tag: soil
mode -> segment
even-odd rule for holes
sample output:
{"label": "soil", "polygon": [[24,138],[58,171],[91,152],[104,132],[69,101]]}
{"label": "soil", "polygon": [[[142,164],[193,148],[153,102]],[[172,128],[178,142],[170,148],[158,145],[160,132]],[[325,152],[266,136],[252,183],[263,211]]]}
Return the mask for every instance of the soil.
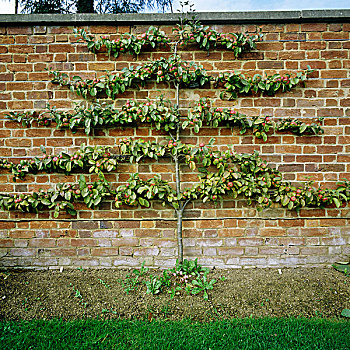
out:
{"label": "soil", "polygon": [[[171,299],[170,294],[163,292],[157,295],[146,294],[146,288],[143,284],[137,290],[126,293],[121,283],[132,270],[93,270],[35,271],[11,270],[0,273],[0,319],[15,320],[47,319],[58,318],[69,320],[80,318],[92,318],[157,319],[179,320],[184,318],[199,321],[205,321],[232,318],[253,317],[339,317],[343,308],[350,308],[350,278],[331,268],[297,268],[293,269],[270,269],[214,270],[208,275],[209,279],[216,278],[214,289],[209,291],[209,301],[203,300],[203,293],[196,295],[188,295],[183,291]],[[153,270],[147,273],[157,274]],[[219,277],[225,277],[224,281]]]}

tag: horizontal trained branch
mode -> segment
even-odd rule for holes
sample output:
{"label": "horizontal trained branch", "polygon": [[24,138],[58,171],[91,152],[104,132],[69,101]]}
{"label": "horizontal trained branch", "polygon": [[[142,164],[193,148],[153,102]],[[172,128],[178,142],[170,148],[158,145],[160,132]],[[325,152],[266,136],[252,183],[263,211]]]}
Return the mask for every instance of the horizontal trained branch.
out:
{"label": "horizontal trained branch", "polygon": [[[286,119],[281,119],[276,122],[271,120],[270,116],[261,116],[249,117],[240,113],[233,108],[211,107],[209,99],[201,98],[196,106],[190,110],[186,119],[181,126],[185,128],[188,126],[193,127],[194,132],[198,133],[203,124],[213,127],[217,127],[223,124],[230,127],[238,126],[240,129],[240,134],[244,134],[250,129],[257,138],[262,138],[265,142],[268,137],[267,133],[271,129],[275,131],[289,131],[300,136],[305,134],[314,135],[323,134],[324,131],[318,123],[307,124],[297,119],[288,118]],[[319,117],[318,121],[321,122],[323,119]]]}
{"label": "horizontal trained branch", "polygon": [[[197,21],[189,21],[184,25],[178,25],[174,30],[175,36],[181,47],[193,44],[195,44],[201,49],[208,51],[212,48],[223,47],[228,50],[233,51],[236,58],[245,51],[251,50],[256,48],[256,42],[262,41],[262,35],[259,33],[255,34],[233,33],[223,33],[202,25]],[[89,34],[83,29],[74,29],[74,33],[78,36],[78,40],[87,43],[88,50],[95,53],[106,51],[111,55],[117,58],[120,54],[125,53],[136,55],[140,54],[143,50],[151,48],[153,49],[161,45],[171,45],[171,40],[164,32],[153,26],[150,26],[145,33],[135,35],[131,33],[125,33],[121,35],[116,39],[112,39],[104,35],[97,39],[93,35]]]}
{"label": "horizontal trained branch", "polygon": [[66,174],[79,171],[86,171],[99,174],[105,172],[110,172],[116,170],[117,166],[117,160],[111,156],[108,146],[97,146],[93,147],[82,144],[79,150],[71,154],[65,152],[61,152],[56,155],[47,155],[45,148],[41,147],[43,154],[42,158],[35,157],[30,160],[21,160],[18,165],[6,159],[0,159],[0,168],[6,169],[10,170],[14,177],[14,181],[17,178],[24,179],[27,174],[35,174],[40,171],[41,172],[51,173],[56,172],[63,172]]}
{"label": "horizontal trained branch", "polygon": [[314,72],[309,65],[307,69],[293,75],[289,74],[282,76],[280,74],[276,74],[269,76],[264,76],[257,74],[252,77],[246,76],[239,72],[224,73],[219,75],[215,80],[216,85],[224,87],[226,91],[222,92],[220,97],[223,98],[227,92],[230,94],[229,98],[236,99],[239,93],[248,94],[261,92],[265,93],[269,96],[273,96],[278,92],[289,92],[294,87],[307,79],[308,75]]}
{"label": "horizontal trained branch", "polygon": [[[350,200],[350,181],[346,180],[339,182],[337,189],[326,189],[312,187],[313,181],[306,182],[303,187],[293,187],[289,181],[282,181],[282,174],[277,170],[267,166],[266,162],[261,159],[257,152],[250,154],[235,154],[233,146],[225,152],[213,151],[211,146],[213,141],[212,139],[208,146],[200,144],[199,150],[192,151],[196,156],[196,161],[201,163],[199,171],[203,173],[200,185],[196,185],[187,191],[186,197],[195,199],[200,198],[204,201],[211,200],[217,200],[219,195],[230,193],[236,198],[238,195],[242,195],[248,199],[248,204],[251,204],[253,200],[258,204],[256,209],[260,210],[265,207],[269,207],[274,203],[278,203],[283,206],[287,206],[289,210],[294,209],[298,210],[303,207],[322,207],[332,205],[339,207]],[[218,173],[209,172],[208,169],[212,165],[217,167]],[[235,167],[230,167],[230,164],[235,164]]]}
{"label": "horizontal trained branch", "polygon": [[122,35],[118,38],[114,40],[109,39],[107,36],[103,36],[99,39],[95,39],[93,35],[89,34],[88,35],[84,29],[74,29],[74,33],[79,37],[79,41],[83,41],[87,43],[88,50],[92,52],[97,52],[106,49],[107,52],[117,58],[120,53],[138,54],[147,47],[154,48],[160,45],[167,45],[170,41],[163,31],[160,31],[157,27],[150,26],[147,31],[141,34],[135,35],[128,33]]}
{"label": "horizontal trained branch", "polygon": [[201,49],[208,51],[212,48],[222,47],[233,52],[236,58],[245,51],[251,50],[256,48],[256,42],[262,41],[262,33],[250,34],[252,35],[241,33],[222,33],[210,28],[209,26],[204,26],[197,20],[194,17],[192,20],[186,21],[182,24],[178,24],[173,30],[175,33],[181,48],[190,44],[196,44]]}
{"label": "horizontal trained branch", "polygon": [[[223,196],[229,195],[235,198],[242,196],[247,200],[248,204],[256,203],[258,210],[278,204],[291,210],[298,210],[304,207],[312,207],[341,206],[350,201],[350,181],[345,180],[338,183],[337,189],[315,188],[311,180],[298,187],[292,186],[290,182],[282,180],[282,175],[279,171],[268,166],[256,152],[252,154],[235,154],[233,147],[224,152],[212,150],[213,140],[207,145],[201,144],[199,146],[179,144],[171,141],[162,149],[170,153],[174,151],[184,157],[186,163],[193,169],[197,167],[201,174],[198,183],[189,188],[185,188],[178,194],[169,183],[156,176],[147,180],[142,180],[138,174],[132,174],[126,184],[120,186],[115,190],[111,189],[111,184],[107,182],[102,173],[99,173],[100,180],[88,186],[82,174],[78,185],[62,184],[58,185],[57,190],[40,191],[30,194],[0,195],[0,206],[6,210],[38,211],[44,209],[55,209],[55,218],[63,208],[67,213],[72,215],[76,214],[73,203],[82,201],[90,208],[97,206],[107,197],[115,196],[115,205],[119,208],[122,204],[149,207],[151,200],[158,200],[177,209],[181,208],[182,201],[199,200],[203,202],[223,200]],[[211,171],[211,167],[217,168],[217,172]]]}
{"label": "horizontal trained branch", "polygon": [[148,81],[164,82],[168,82],[180,85],[187,88],[195,88],[203,86],[209,82],[214,81],[216,86],[222,87],[226,90],[221,92],[220,98],[224,99],[228,92],[230,98],[234,99],[238,97],[238,93],[243,94],[248,94],[260,92],[272,96],[279,92],[289,92],[291,89],[307,79],[308,75],[314,71],[309,68],[303,71],[298,72],[293,75],[289,74],[282,76],[279,74],[264,77],[261,75],[257,74],[252,77],[248,77],[238,72],[224,73],[216,77],[208,75],[206,70],[202,66],[192,62],[184,61],[177,55],[172,55],[169,59],[161,58],[136,67],[125,68],[119,73],[113,74],[109,73],[99,78],[91,79],[83,79],[79,76],[73,76],[72,80],[68,79],[68,75],[55,70],[50,70],[50,73],[54,76],[51,82],[66,86],[73,92],[85,99],[91,97],[95,98],[104,94],[113,99],[130,88],[138,88],[145,85]]}
{"label": "horizontal trained branch", "polygon": [[178,201],[181,198],[177,198],[176,192],[167,182],[162,180],[159,175],[145,181],[140,178],[138,174],[132,174],[126,184],[120,186],[116,189],[115,204],[118,209],[122,203],[132,206],[137,206],[139,205],[149,207],[150,205],[149,200],[160,200],[163,205],[168,204],[172,205],[176,210],[179,206]]}
{"label": "horizontal trained branch", "polygon": [[[15,112],[11,112],[6,116],[12,120],[22,124],[24,126],[29,126],[34,122],[47,127],[51,126],[51,122],[56,122],[58,128],[66,128],[76,132],[78,128],[84,128],[87,135],[90,134],[93,128],[102,127],[127,126],[135,126],[140,123],[149,123],[158,130],[163,130],[167,132],[175,129],[181,118],[177,109],[161,97],[155,100],[147,100],[147,102],[138,102],[132,99],[127,100],[126,104],[119,110],[114,108],[110,105],[105,106],[98,103],[93,103],[90,107],[76,106],[74,112],[67,112],[59,111],[54,108],[49,107],[48,111],[40,113],[28,112],[21,113]],[[240,127],[240,134],[245,134],[250,129],[256,137],[267,141],[269,130],[280,131],[289,131],[300,136],[305,134],[314,135],[318,135],[323,133],[322,127],[317,123],[307,124],[297,119],[288,118],[280,120],[276,122],[271,120],[270,116],[261,116],[249,117],[240,113],[232,108],[211,107],[208,99],[202,98],[194,108],[190,109],[182,124],[182,128],[192,127],[197,134],[204,124],[215,128],[223,124],[230,127]],[[322,122],[322,117],[317,120]]]}
{"label": "horizontal trained branch", "polygon": [[208,76],[206,70],[203,69],[202,66],[195,63],[182,60],[178,55],[171,55],[168,59],[162,58],[144,64],[136,67],[124,68],[120,73],[114,74],[108,74],[100,78],[83,80],[80,76],[73,76],[72,80],[68,80],[68,74],[53,70],[49,71],[54,77],[51,81],[62,86],[67,86],[71,90],[84,98],[93,97],[104,94],[113,99],[118,95],[125,92],[129,88],[138,88],[145,85],[147,81],[155,80],[157,83],[162,82],[170,82],[182,85],[186,87],[191,88],[202,86],[209,82],[212,78]]}
{"label": "horizontal trained branch", "polygon": [[100,204],[105,197],[111,196],[111,192],[108,184],[103,177],[98,181],[91,184],[87,184],[83,175],[80,176],[79,184],[74,185],[68,184],[58,184],[56,189],[49,189],[48,191],[40,190],[31,194],[0,194],[0,206],[5,210],[19,210],[23,212],[38,212],[47,209],[54,209],[54,217],[58,217],[61,210],[65,210],[67,214],[75,216],[77,212],[74,207],[73,203],[82,202],[86,204],[88,208],[94,208]]}
{"label": "horizontal trained branch", "polygon": [[88,136],[94,128],[101,127],[126,126],[135,126],[139,123],[149,123],[154,126],[157,130],[163,129],[167,131],[175,129],[179,119],[177,110],[167,101],[161,97],[152,101],[148,99],[147,102],[138,102],[132,99],[127,100],[120,110],[113,108],[112,105],[104,105],[97,103],[92,104],[87,108],[83,106],[76,106],[73,112],[58,111],[56,108],[48,106],[48,111],[43,112],[38,114],[34,112],[27,112],[21,113],[15,112],[11,112],[6,116],[12,120],[20,123],[24,126],[28,127],[35,121],[39,125],[50,126],[52,122],[57,122],[57,129],[62,128],[71,129],[74,133],[79,128],[83,128]]}

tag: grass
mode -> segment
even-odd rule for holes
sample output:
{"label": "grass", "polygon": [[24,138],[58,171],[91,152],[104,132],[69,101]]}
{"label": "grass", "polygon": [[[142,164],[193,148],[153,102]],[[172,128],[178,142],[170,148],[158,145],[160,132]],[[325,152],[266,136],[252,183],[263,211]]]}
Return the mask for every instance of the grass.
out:
{"label": "grass", "polygon": [[345,350],[350,348],[350,322],[346,320],[314,319],[288,319],[265,318],[261,319],[236,319],[229,321],[218,321],[207,323],[194,323],[187,321],[176,322],[164,321],[143,321],[109,320],[105,321],[93,320],[78,320],[67,322],[59,320],[8,321],[0,321],[0,339],[1,349],[119,349],[182,349],[228,349],[232,350],[243,349],[267,349],[271,350],[280,349],[309,349],[318,349]]}

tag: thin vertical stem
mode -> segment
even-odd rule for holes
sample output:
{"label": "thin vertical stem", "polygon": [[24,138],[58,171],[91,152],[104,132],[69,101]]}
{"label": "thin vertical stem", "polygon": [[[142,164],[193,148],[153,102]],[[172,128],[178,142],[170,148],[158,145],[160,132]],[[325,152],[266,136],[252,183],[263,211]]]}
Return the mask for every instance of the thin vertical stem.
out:
{"label": "thin vertical stem", "polygon": [[182,207],[181,209],[176,210],[177,218],[177,233],[178,251],[178,261],[181,265],[183,262],[183,246],[182,227],[183,211]]}

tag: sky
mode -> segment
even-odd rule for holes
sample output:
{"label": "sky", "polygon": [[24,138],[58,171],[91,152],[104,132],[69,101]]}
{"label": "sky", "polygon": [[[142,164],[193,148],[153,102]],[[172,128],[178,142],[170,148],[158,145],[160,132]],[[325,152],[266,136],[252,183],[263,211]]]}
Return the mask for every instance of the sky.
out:
{"label": "sky", "polygon": [[[314,9],[350,9],[350,4],[349,0],[306,0],[302,1],[288,0],[246,0],[242,1],[232,0],[197,0],[193,1],[196,12],[217,12],[240,11],[251,11],[274,10],[291,10]],[[0,0],[0,14],[9,14],[14,13],[14,0]],[[174,11],[180,6],[178,0],[174,0]]]}

